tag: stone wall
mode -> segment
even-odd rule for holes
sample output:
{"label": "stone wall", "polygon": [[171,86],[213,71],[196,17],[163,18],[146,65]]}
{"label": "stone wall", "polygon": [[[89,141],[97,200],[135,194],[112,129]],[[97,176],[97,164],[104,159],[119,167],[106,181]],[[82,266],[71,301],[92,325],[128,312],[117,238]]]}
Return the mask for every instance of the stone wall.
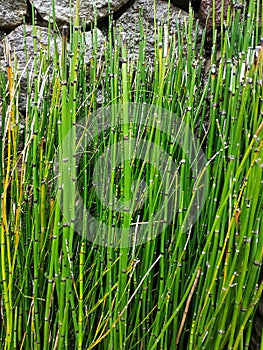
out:
{"label": "stone wall", "polygon": [[[98,24],[97,34],[99,47],[103,47],[107,38],[108,18],[110,13],[115,20],[116,28],[120,28],[125,35],[129,51],[132,52],[133,48],[138,49],[139,37],[139,33],[136,34],[136,25],[139,21],[140,14],[142,15],[144,28],[146,28],[147,46],[146,44],[146,56],[150,61],[153,57],[154,51],[154,13],[156,10],[156,17],[158,22],[166,22],[169,16],[170,20],[169,26],[172,32],[175,28],[179,19],[180,26],[188,22],[188,13],[172,4],[168,5],[168,1],[161,0],[157,0],[154,9],[154,0],[114,0],[110,1],[110,11],[108,5],[108,0],[99,0],[95,2],[92,0],[81,1],[80,16],[86,23],[87,28],[86,37],[86,47],[85,60],[89,63],[92,53],[92,37],[90,29],[94,20],[94,14],[96,11]],[[34,6],[35,12],[35,21],[37,25],[37,40],[38,50],[41,47],[47,47],[48,39],[51,44],[50,50],[52,55],[53,47],[53,39],[49,38],[47,29],[48,23],[53,21],[52,10],[52,0],[29,0],[0,0],[0,12],[2,15],[0,18],[0,40],[5,38],[0,46],[0,67],[5,68],[7,57],[6,51],[10,50],[13,59],[13,53],[16,52],[16,56],[18,63],[18,68],[21,74],[20,93],[20,108],[25,110],[27,90],[26,89],[26,78],[23,72],[26,65],[30,68],[33,63],[34,50],[32,19],[32,5]],[[68,24],[74,15],[74,10],[70,9],[70,0],[56,0],[55,12],[57,25],[61,29],[63,25]],[[189,8],[189,4],[188,0],[181,1],[175,0],[172,2],[184,8]],[[60,47],[61,43],[58,35],[57,43]],[[196,11],[198,0],[194,0]],[[200,28],[200,42],[202,33]],[[25,28],[23,21],[27,22]],[[27,56],[25,52],[25,46],[27,51]],[[96,2],[96,8],[93,6]]]}

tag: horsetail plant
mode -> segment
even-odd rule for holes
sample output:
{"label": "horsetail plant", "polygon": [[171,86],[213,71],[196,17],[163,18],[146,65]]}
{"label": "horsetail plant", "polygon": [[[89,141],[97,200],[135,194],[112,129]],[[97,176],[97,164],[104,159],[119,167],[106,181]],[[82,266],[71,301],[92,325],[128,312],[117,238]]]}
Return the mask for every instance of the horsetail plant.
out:
{"label": "horsetail plant", "polygon": [[[49,45],[38,52],[37,39],[38,34],[32,9],[34,40],[33,68],[26,67],[28,94],[26,112],[19,111],[21,74],[17,64],[18,59],[5,39],[6,71],[0,71],[1,157],[1,190],[0,347],[4,349],[191,349],[248,349],[252,334],[254,317],[263,288],[261,268],[263,236],[262,215],[263,124],[262,118],[263,31],[260,20],[263,2],[250,0],[246,7],[233,7],[218,29],[213,11],[212,49],[207,51],[205,35],[190,10],[188,22],[171,31],[169,20],[154,24],[155,53],[152,63],[146,53],[147,39],[142,18],[137,24],[140,41],[138,50],[131,50],[129,41],[110,17],[107,38],[102,52],[98,51],[97,20],[92,24],[93,55],[87,62],[85,24],[80,22],[80,0],[76,3],[74,20],[59,32],[55,18],[55,4],[53,0],[53,25],[49,24]],[[54,52],[51,60],[51,27],[54,32]],[[57,37],[61,37],[62,45],[57,44]]]}

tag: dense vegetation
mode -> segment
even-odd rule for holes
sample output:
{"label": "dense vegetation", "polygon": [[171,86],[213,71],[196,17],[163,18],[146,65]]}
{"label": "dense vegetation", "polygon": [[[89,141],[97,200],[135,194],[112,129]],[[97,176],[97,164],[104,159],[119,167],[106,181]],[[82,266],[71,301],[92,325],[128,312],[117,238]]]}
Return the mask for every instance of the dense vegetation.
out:
{"label": "dense vegetation", "polygon": [[201,43],[197,41],[198,27],[190,11],[189,20],[182,30],[169,34],[169,25],[155,24],[155,57],[152,67],[145,56],[145,39],[142,23],[138,23],[141,39],[137,58],[127,51],[125,39],[109,20],[108,40],[102,58],[97,52],[96,30],[93,35],[93,58],[87,65],[84,60],[85,40],[76,5],[76,16],[67,33],[65,28],[59,33],[54,20],[55,37],[61,34],[63,45],[51,58],[46,48],[34,56],[33,74],[28,70],[28,96],[26,114],[19,112],[19,76],[14,59],[0,75],[0,93],[2,114],[1,169],[1,264],[0,349],[7,349],[207,349],[248,349],[256,309],[263,287],[260,277],[263,249],[262,198],[263,142],[263,38],[260,18],[263,2],[250,0],[247,8],[238,8],[222,22],[221,28],[213,28],[213,43],[210,53],[206,49],[205,31]]}

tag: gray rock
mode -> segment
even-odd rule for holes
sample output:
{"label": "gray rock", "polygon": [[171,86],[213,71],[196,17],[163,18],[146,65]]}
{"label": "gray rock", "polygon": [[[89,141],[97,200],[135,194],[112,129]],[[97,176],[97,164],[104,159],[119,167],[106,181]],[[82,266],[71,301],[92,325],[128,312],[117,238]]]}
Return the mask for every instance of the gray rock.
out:
{"label": "gray rock", "polygon": [[[14,57],[16,57],[19,76],[16,80],[20,79],[20,93],[19,106],[21,110],[25,110],[27,98],[29,93],[28,90],[27,80],[26,76],[28,71],[33,80],[34,43],[33,36],[33,27],[30,25],[22,25],[18,27],[3,39],[0,52],[1,68],[2,70],[6,70],[6,62],[7,58],[3,56],[3,46],[10,48],[12,63],[14,66]],[[54,41],[53,32],[49,33],[47,28],[41,27],[36,27],[37,31],[37,53],[39,57],[40,51],[48,53],[48,42],[50,43],[49,52],[50,56],[49,58],[50,64],[48,72],[48,76],[51,77],[52,73],[52,64],[54,52]],[[92,56],[93,47],[92,42],[92,32],[84,32],[86,45],[84,55],[86,63],[89,63]],[[97,53],[99,57],[103,52],[106,39],[100,30],[96,28],[97,44]],[[61,52],[62,46],[61,39],[58,37],[57,42],[59,53]],[[43,72],[43,79],[45,74]],[[39,59],[38,64],[40,65]]]}
{"label": "gray rock", "polygon": [[[1,57],[1,70],[6,69],[7,53],[10,49],[11,57],[11,63],[14,67],[15,57],[17,62],[16,67],[18,68],[14,72],[18,71],[19,75],[15,77],[16,81],[20,81],[20,94],[19,107],[23,110],[25,110],[28,93],[27,80],[27,70],[31,78],[31,82],[33,85],[33,73],[34,51],[33,26],[29,25],[21,25],[4,38],[1,45],[5,47],[5,57]],[[48,28],[36,27],[37,39],[37,56],[40,57],[40,52],[44,53],[45,52],[48,57],[48,41],[50,44],[49,49],[50,59],[51,63],[54,52],[54,45],[53,34],[48,32]],[[57,38],[57,44],[60,51],[61,51],[61,40]],[[52,74],[52,68],[50,64],[48,74]],[[38,64],[40,68],[40,63],[38,59]]]}
{"label": "gray rock", "polygon": [[23,23],[23,16],[25,16],[27,12],[27,0],[0,0],[0,15],[1,13],[0,22],[0,28],[3,29],[12,29],[19,25]]}
{"label": "gray rock", "polygon": [[[213,11],[213,2],[210,0],[201,0],[201,4],[197,13],[197,18],[204,24],[208,23],[207,24],[207,29],[209,33],[212,30],[213,22],[213,15],[212,17]],[[216,26],[220,26],[221,20],[222,4],[222,0],[216,0],[215,3],[215,21]],[[224,0],[224,15],[223,13],[224,18],[226,18],[228,9],[228,6],[232,6],[233,2],[230,0]]]}
{"label": "gray rock", "polygon": [[93,52],[93,42],[92,38],[94,34],[96,35],[97,39],[97,53],[96,53],[98,56],[103,55],[103,51],[105,46],[106,40],[106,39],[102,32],[97,28],[96,27],[96,31],[95,34],[93,30],[92,32],[90,31],[85,33],[85,42],[86,46],[85,55],[85,62],[88,63],[89,63],[91,56],[92,58]]}
{"label": "gray rock", "polygon": [[0,31],[0,40],[1,42],[4,37],[5,37],[6,33],[4,31]]}
{"label": "gray rock", "polygon": [[[97,17],[99,19],[105,18],[109,14],[108,7],[108,0],[87,0],[85,1],[81,1],[80,16],[85,18],[88,25],[89,24],[94,21],[94,8],[96,5]],[[74,15],[74,9],[70,9],[70,0],[56,0],[55,4],[56,12],[56,19],[61,22],[65,22],[69,23],[71,15]],[[31,2],[39,12],[43,19],[52,21],[52,0],[48,0],[44,1],[40,0],[30,0]],[[129,2],[129,0],[110,0],[111,7],[111,11],[114,12],[120,9],[121,7]],[[73,5],[77,1],[72,1]]]}
{"label": "gray rock", "polygon": [[[150,61],[152,61],[154,54],[154,2],[151,0],[135,0],[134,4],[115,22],[126,38],[128,51],[132,54],[138,55],[140,38],[139,31],[139,25],[140,13],[143,13],[143,27],[145,28],[146,40],[146,58]],[[169,17],[169,24],[170,34],[174,33],[177,29],[177,23],[179,23],[179,27],[182,28],[188,20],[188,14],[171,4],[169,6],[167,1],[156,0],[156,15],[157,23],[167,23]],[[200,34],[200,41],[201,39],[201,32]]]}

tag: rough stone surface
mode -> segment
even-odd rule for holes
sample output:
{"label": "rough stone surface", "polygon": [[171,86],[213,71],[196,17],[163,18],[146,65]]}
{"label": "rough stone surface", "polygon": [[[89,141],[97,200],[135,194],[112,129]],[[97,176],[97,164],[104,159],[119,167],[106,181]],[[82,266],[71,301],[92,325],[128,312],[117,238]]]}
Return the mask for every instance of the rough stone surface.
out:
{"label": "rough stone surface", "polygon": [[0,42],[3,40],[6,34],[5,32],[0,31]]}
{"label": "rough stone surface", "polygon": [[[22,76],[20,83],[20,107],[23,111],[26,107],[27,91],[27,83],[25,70],[26,66],[29,72],[32,70],[33,64],[34,51],[33,28],[31,25],[21,25],[9,34],[2,42],[2,49],[0,52],[0,57],[2,52],[1,63],[2,69],[4,69],[6,58],[3,57],[3,49],[4,43],[8,43],[11,50],[12,63],[13,61],[15,52],[19,71]],[[52,34],[49,34],[47,28],[37,27],[37,52],[40,53],[40,50],[47,50],[48,44],[48,39],[50,42],[50,61],[52,64],[52,58],[54,51],[54,42]],[[85,35],[86,45],[85,60],[88,64],[92,55],[92,33],[88,31]],[[106,40],[101,31],[97,28],[98,48],[98,54],[102,53],[103,48]],[[61,40],[57,38],[57,44],[60,53],[62,47]],[[24,42],[24,30],[26,34],[26,42]],[[27,52],[27,56],[26,58],[25,47]],[[50,74],[52,71],[51,66],[50,68]],[[49,35],[51,35],[50,41],[49,39]]]}
{"label": "rough stone surface", "polygon": [[[94,33],[93,33],[90,31],[85,33],[85,41],[86,45],[85,58],[85,62],[88,63],[93,54],[93,50],[92,37]],[[106,42],[106,39],[102,32],[98,29],[96,29],[97,43],[97,53],[98,55],[102,55],[103,54],[103,50]]]}
{"label": "rough stone surface", "polygon": [[[33,27],[30,25],[21,25],[4,38],[1,45],[7,47],[6,53],[9,49],[11,53],[11,62],[14,66],[14,57],[16,56],[17,63],[17,67],[21,78],[20,83],[20,107],[23,111],[25,109],[27,96],[27,87],[26,70],[32,73],[34,52]],[[52,63],[52,56],[54,52],[54,40],[52,40],[52,32],[50,35],[47,28],[36,27],[37,37],[37,52],[39,56],[41,50],[45,50],[47,54],[47,52],[49,37],[51,34],[50,47],[50,51],[51,61]],[[5,57],[1,57],[1,66],[3,67],[7,61],[6,54]],[[57,43],[59,48],[61,48],[61,41],[58,39]],[[26,39],[23,39],[25,35]]]}
{"label": "rough stone surface", "polygon": [[22,24],[23,20],[23,16],[25,16],[27,12],[27,0],[0,0],[0,28],[3,29],[8,29],[8,30],[12,29],[21,24]]}
{"label": "rough stone surface", "polygon": [[[139,31],[139,25],[140,13],[142,14],[143,22],[143,27],[145,28],[146,40],[146,57],[152,60],[154,56],[154,3],[152,0],[135,0],[134,4],[116,21],[117,25],[124,34],[127,42],[127,47],[130,52],[134,51],[135,55],[138,54],[140,38]],[[188,18],[188,14],[185,12],[172,5],[169,6],[167,1],[157,0],[156,3],[156,15],[157,23],[166,23],[169,19],[170,35],[174,32],[177,27],[178,21],[181,28],[187,22]]]}
{"label": "rough stone surface", "polygon": [[[213,1],[209,0],[201,0],[201,3],[199,9],[197,13],[197,17],[201,22],[205,24],[207,20],[207,28],[208,32],[211,31],[213,22],[212,20],[213,6]],[[218,27],[221,23],[222,4],[222,0],[217,0],[215,3],[215,18],[216,24]],[[234,3],[230,0],[224,0],[224,17],[226,17],[227,13],[228,6],[229,6]]]}
{"label": "rough stone surface", "polygon": [[[81,1],[80,16],[85,18],[88,25],[89,24],[94,21],[94,8],[96,4],[97,18],[100,19],[104,18],[109,15],[108,6],[108,0],[96,0],[95,2],[92,0],[87,0],[85,1]],[[55,4],[56,10],[56,19],[61,22],[69,22],[70,18],[74,13],[70,8],[70,0],[56,0]],[[44,1],[40,0],[30,0],[31,2],[39,12],[43,19],[52,21],[52,0],[48,0]],[[118,10],[123,6],[129,2],[129,0],[111,0],[110,3],[111,7],[111,11],[114,12]],[[75,5],[76,1],[72,1],[72,4]]]}

